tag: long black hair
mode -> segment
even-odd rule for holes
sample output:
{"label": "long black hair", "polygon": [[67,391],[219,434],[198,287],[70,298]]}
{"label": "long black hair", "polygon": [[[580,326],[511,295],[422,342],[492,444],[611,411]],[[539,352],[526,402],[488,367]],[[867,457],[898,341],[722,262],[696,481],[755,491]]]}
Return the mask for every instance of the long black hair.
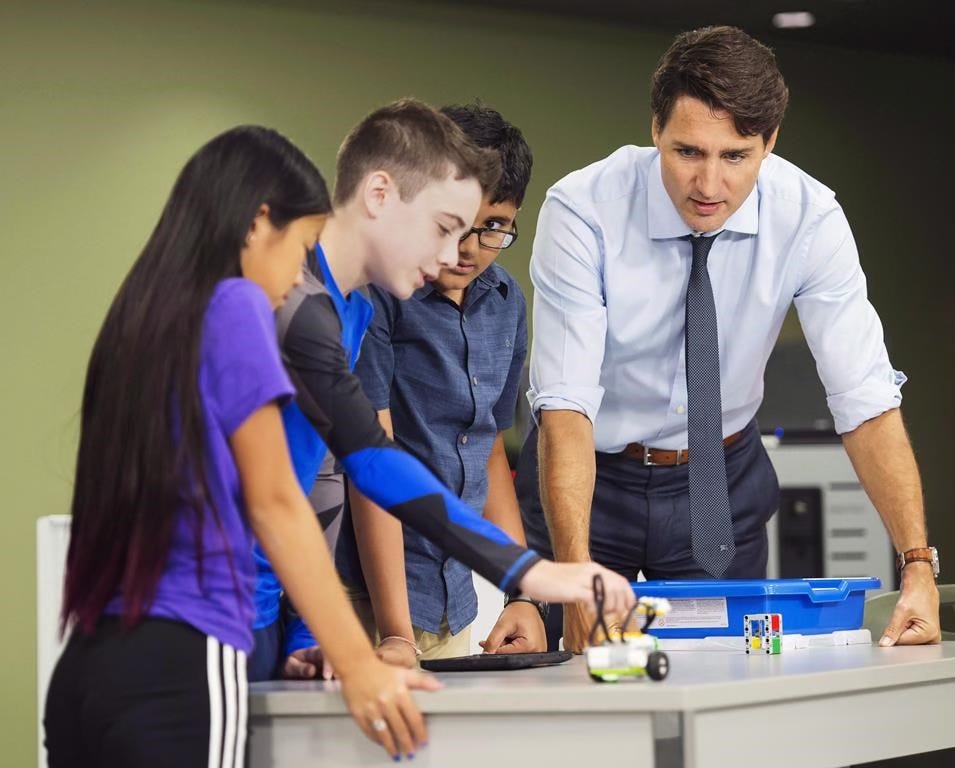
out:
{"label": "long black hair", "polygon": [[[215,286],[222,279],[241,276],[240,253],[247,234],[263,203],[268,206],[270,223],[279,228],[303,216],[330,212],[329,192],[319,171],[300,150],[273,129],[242,125],[210,140],[188,161],[178,177],[156,227],[114,299],[94,345],[85,382],[62,619],[62,628],[72,623],[90,633],[111,597],[121,592],[124,603],[123,625],[134,626],[151,604],[169,552],[177,510],[184,501],[194,507],[196,532],[201,533],[205,508],[219,519],[205,479],[205,428],[198,381],[203,318]],[[195,537],[201,577],[201,534]]]}

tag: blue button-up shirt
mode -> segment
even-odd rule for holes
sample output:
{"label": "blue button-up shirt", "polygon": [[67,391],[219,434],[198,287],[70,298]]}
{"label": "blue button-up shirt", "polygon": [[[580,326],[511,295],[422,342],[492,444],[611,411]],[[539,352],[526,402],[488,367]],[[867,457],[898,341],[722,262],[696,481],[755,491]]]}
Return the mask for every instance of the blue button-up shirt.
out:
{"label": "blue button-up shirt", "polygon": [[[690,230],[673,205],[663,185],[658,150],[627,145],[606,158],[567,176],[549,190],[539,217],[531,264],[534,298],[534,338],[529,399],[534,414],[541,409],[576,410],[593,421],[596,450],[616,453],[632,442],[672,449],[687,447],[684,304],[691,260]],[[905,376],[890,366],[879,318],[867,298],[865,279],[848,222],[832,191],[777,155],[765,158],[752,193],[727,221],[708,258],[717,312],[724,436],[736,432],[754,418],[763,397],[763,371],[789,308],[793,302],[823,383],[838,432],[843,433],[899,404]]]}
{"label": "blue button-up shirt", "polygon": [[[355,371],[375,409],[390,409],[396,442],[423,462],[477,514],[482,514],[488,491],[487,464],[496,435],[511,426],[526,349],[526,303],[518,284],[501,268],[493,264],[470,285],[460,308],[427,283],[406,301],[400,301],[373,287],[374,317],[363,342]],[[412,625],[430,632],[438,632],[445,613],[450,630],[456,634],[476,617],[477,603],[469,569],[408,528],[404,531],[406,570]],[[363,584],[351,526],[343,526],[336,561],[345,580]]]}

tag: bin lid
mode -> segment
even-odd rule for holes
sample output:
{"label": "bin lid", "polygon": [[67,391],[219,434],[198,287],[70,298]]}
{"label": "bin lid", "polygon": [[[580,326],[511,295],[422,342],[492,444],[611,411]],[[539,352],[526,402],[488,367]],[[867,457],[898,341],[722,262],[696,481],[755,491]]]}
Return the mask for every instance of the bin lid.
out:
{"label": "bin lid", "polygon": [[851,593],[880,588],[881,580],[875,577],[854,577],[847,578],[770,579],[757,580],[667,580],[631,582],[635,593],[640,596],[665,597],[669,599],[692,598],[774,596],[804,596],[814,603],[844,601]]}

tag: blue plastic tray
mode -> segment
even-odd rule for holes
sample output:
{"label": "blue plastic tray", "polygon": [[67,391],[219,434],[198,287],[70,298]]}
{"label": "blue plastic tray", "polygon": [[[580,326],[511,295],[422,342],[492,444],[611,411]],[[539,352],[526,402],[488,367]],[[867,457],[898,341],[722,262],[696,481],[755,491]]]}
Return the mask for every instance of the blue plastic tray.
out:
{"label": "blue plastic tray", "polygon": [[860,629],[862,623],[866,590],[880,588],[879,578],[818,578],[814,579],[658,581],[635,582],[631,585],[638,596],[666,597],[673,608],[670,614],[657,620],[648,631],[661,638],[670,637],[696,638],[712,636],[743,636],[743,615],[750,614],[775,613],[783,614],[783,634],[822,634],[842,630]]}

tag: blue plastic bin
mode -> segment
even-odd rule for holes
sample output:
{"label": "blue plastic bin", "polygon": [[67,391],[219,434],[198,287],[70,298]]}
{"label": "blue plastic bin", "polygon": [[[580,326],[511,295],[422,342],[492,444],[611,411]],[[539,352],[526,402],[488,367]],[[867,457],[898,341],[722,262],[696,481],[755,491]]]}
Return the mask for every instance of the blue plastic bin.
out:
{"label": "blue plastic bin", "polygon": [[638,596],[665,597],[671,602],[672,612],[654,623],[649,631],[660,638],[699,638],[713,636],[743,636],[743,616],[747,614],[778,613],[782,615],[783,633],[810,635],[857,629],[862,625],[866,589],[879,589],[881,583],[878,578],[818,578],[814,579],[656,581],[635,582],[631,585]]}

